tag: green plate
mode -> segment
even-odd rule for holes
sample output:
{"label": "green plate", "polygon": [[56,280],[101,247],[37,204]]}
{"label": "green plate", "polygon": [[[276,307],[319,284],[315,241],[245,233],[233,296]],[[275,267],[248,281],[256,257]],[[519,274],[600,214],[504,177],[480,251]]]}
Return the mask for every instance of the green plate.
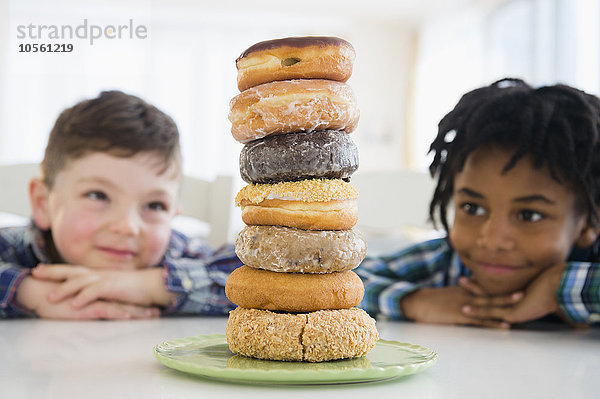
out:
{"label": "green plate", "polygon": [[154,347],[154,353],[159,362],[168,367],[184,372],[209,378],[232,382],[274,384],[335,384],[380,381],[421,372],[436,363],[438,356],[436,352],[422,346],[394,341],[379,340],[372,351],[364,357],[359,358],[318,363],[272,361],[255,359],[233,354],[229,349],[224,334],[202,335],[166,341]]}

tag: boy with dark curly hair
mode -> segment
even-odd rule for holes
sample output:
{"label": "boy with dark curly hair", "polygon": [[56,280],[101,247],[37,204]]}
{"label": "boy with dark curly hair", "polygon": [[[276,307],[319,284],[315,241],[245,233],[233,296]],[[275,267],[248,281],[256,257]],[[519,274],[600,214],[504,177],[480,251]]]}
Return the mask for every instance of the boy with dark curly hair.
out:
{"label": "boy with dark curly hair", "polygon": [[[592,324],[600,321],[600,104],[599,98],[564,85],[533,88],[519,79],[505,79],[465,94],[453,110],[440,121],[438,134],[429,150],[435,155],[429,169],[437,184],[430,206],[431,221],[440,221],[448,236],[419,244],[385,257],[366,259],[357,270],[365,284],[365,296],[361,305],[372,314],[383,314],[393,318],[435,323],[478,325],[503,328],[551,315],[558,315],[570,322]],[[448,221],[448,207],[452,208],[453,220]]]}

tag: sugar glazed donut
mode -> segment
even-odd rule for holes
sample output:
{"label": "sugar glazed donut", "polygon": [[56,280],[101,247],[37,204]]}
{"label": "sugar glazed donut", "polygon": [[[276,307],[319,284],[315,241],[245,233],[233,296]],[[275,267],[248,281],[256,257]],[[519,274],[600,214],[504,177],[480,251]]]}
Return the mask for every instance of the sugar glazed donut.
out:
{"label": "sugar glazed donut", "polygon": [[230,100],[229,120],[232,124],[231,133],[236,140],[243,143],[262,138],[269,135],[304,131],[308,132],[328,129],[343,130],[349,133],[355,129],[360,115],[352,89],[347,84],[330,80],[316,79],[301,79],[266,83],[246,90]]}
{"label": "sugar glazed donut", "polygon": [[352,185],[339,179],[311,179],[294,182],[282,182],[274,184],[250,184],[241,189],[236,196],[235,203],[242,208],[242,220],[248,225],[267,225],[284,226],[309,230],[347,230],[353,228],[358,219],[358,192]]}
{"label": "sugar glazed donut", "polygon": [[307,133],[303,132],[275,135],[252,141],[246,144],[241,151],[239,159],[241,178],[249,183],[273,183],[283,181],[292,181],[313,178],[332,178],[349,179],[352,174],[358,168],[359,160],[357,147],[348,134],[343,131],[335,130],[326,130]]}
{"label": "sugar glazed donut", "polygon": [[278,272],[291,273],[327,273],[351,270],[357,267],[366,255],[367,245],[366,241],[357,229],[334,231],[315,231],[298,229],[279,226],[247,226],[238,233],[235,245],[235,252],[243,263],[250,267]]}
{"label": "sugar glazed donut", "polygon": [[374,347],[378,337],[375,321],[363,310],[355,308],[336,310],[323,310],[307,313],[294,314],[290,313],[277,313],[266,310],[238,308],[230,312],[226,330],[226,337],[229,347],[232,352],[254,358],[287,361],[298,361],[319,362],[364,356]]}
{"label": "sugar glazed donut", "polygon": [[240,307],[290,312],[308,312],[325,309],[347,309],[358,305],[364,294],[364,287],[360,278],[357,274],[351,271],[315,274],[303,273],[283,273],[257,269],[246,266],[241,266],[233,271],[228,278],[226,283],[225,292],[228,299]]}
{"label": "sugar glazed donut", "polygon": [[352,73],[355,51],[352,45],[343,39],[335,37],[315,37],[295,37],[271,40],[256,43],[241,54],[236,61],[236,65],[238,72],[237,81],[239,90],[243,91],[251,87],[267,82],[284,80],[318,78],[344,82],[348,80]]}

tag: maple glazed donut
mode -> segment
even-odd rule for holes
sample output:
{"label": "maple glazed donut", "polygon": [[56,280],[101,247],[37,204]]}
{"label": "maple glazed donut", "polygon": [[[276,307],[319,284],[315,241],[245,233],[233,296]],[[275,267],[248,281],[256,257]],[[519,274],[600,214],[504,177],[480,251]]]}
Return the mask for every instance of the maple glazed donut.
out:
{"label": "maple glazed donut", "polygon": [[357,147],[348,134],[343,131],[335,130],[326,130],[322,131],[290,133],[270,136],[247,143],[241,151],[239,159],[241,178],[249,183],[273,183],[283,181],[292,181],[313,178],[338,178],[347,180],[358,169],[359,160]]}
{"label": "maple glazed donut", "polygon": [[239,307],[230,312],[226,328],[226,339],[231,351],[245,356],[270,360],[319,362],[365,356],[374,346],[379,338],[374,319],[361,309],[355,308],[336,310],[324,310],[297,314],[272,312],[267,310],[249,309]]}
{"label": "maple glazed donut", "polygon": [[351,270],[357,267],[366,255],[367,247],[366,240],[358,230],[324,231],[305,230],[278,226],[245,226],[238,235],[235,244],[235,252],[243,263],[250,267],[278,272],[305,273],[327,273]]}
{"label": "maple glazed donut", "polygon": [[316,274],[304,273],[284,273],[252,268],[244,265],[236,269],[228,276],[225,288],[225,294],[229,300],[240,307],[289,312],[308,312],[325,309],[346,309],[358,305],[364,296],[364,287],[362,281],[358,275],[352,271]]}
{"label": "maple glazed donut", "polygon": [[267,82],[294,79],[306,79],[313,78],[326,79],[344,82],[348,80],[352,73],[355,51],[352,45],[343,39],[335,37],[294,37],[264,41],[254,44],[242,53],[235,62],[238,72],[237,81],[239,90],[243,91],[251,87]]}
{"label": "maple glazed donut", "polygon": [[242,208],[242,220],[248,225],[267,225],[284,226],[309,230],[349,230],[355,225],[358,219],[358,191],[350,184],[340,179],[311,179],[294,182],[282,182],[274,184],[250,184],[241,189],[236,196],[235,203]]}
{"label": "maple glazed donut", "polygon": [[311,132],[317,130],[343,130],[347,133],[354,131],[360,116],[354,93],[346,83],[320,79],[299,79],[272,82],[259,85],[246,90],[233,98],[230,102],[229,120],[232,124],[231,131],[233,136],[238,142],[245,143],[274,134],[290,133],[302,131]]}

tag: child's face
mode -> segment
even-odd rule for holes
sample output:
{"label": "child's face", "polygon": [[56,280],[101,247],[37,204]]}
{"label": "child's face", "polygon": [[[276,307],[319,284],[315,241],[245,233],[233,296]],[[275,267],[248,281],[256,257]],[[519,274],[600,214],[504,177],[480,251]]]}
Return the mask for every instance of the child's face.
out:
{"label": "child's face", "polygon": [[471,271],[474,278],[490,294],[508,293],[522,289],[547,267],[565,262],[573,246],[579,239],[587,225],[585,216],[576,211],[574,194],[568,187],[553,180],[547,168],[534,169],[530,157],[523,158],[508,172],[501,174],[512,153],[496,148],[491,149],[486,147],[475,151],[468,157],[463,170],[455,176],[453,197],[455,213],[454,222],[450,231],[450,240],[463,262]]}
{"label": "child's face", "polygon": [[[170,238],[170,223],[177,211],[179,176],[174,165],[160,175],[160,160],[155,154],[141,153],[129,158],[123,158],[101,153],[93,153],[69,162],[65,169],[57,174],[53,188],[47,193],[46,202],[42,201],[37,205],[32,201],[36,223],[43,229],[50,228],[55,246],[65,263],[97,268],[136,269],[150,267],[158,264],[164,254]],[[41,205],[43,217],[37,217],[35,206]]]}

